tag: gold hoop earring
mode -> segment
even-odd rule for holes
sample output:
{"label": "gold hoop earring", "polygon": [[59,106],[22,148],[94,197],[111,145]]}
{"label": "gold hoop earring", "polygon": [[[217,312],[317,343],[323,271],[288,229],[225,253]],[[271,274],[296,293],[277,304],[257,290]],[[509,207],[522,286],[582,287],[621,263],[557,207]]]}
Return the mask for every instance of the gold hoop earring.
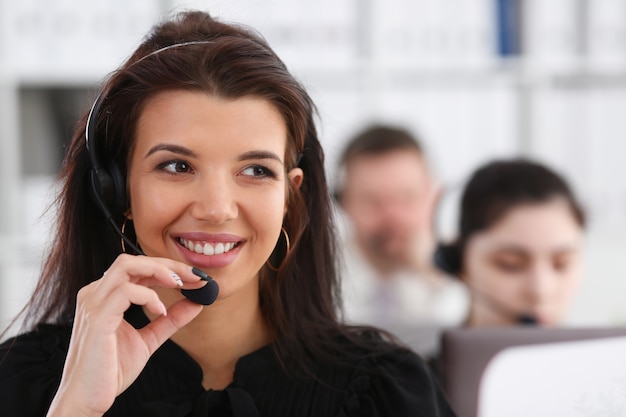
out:
{"label": "gold hoop earring", "polygon": [[[129,219],[132,223],[132,219],[125,217],[120,229],[119,232],[121,232],[120,241],[123,254],[124,253],[139,254],[143,254],[136,236],[134,231],[131,227],[130,236],[135,235],[135,244],[133,245],[130,237],[125,233],[126,226]],[[131,252],[127,252],[125,243],[128,243],[131,249]]]}
{"label": "gold hoop earring", "polygon": [[266,262],[267,266],[272,270],[276,272],[278,272],[284,260],[288,255],[290,250],[290,240],[288,234],[283,226],[282,228],[281,226],[281,231],[285,238],[286,246],[285,255],[278,268],[271,265],[269,258]]}
{"label": "gold hoop earring", "polygon": [[[124,218],[124,220],[121,227],[121,232],[123,236],[125,234],[125,230],[128,219],[129,218]],[[121,246],[123,254],[124,253],[126,253],[125,242],[125,240],[124,239],[120,237]]]}

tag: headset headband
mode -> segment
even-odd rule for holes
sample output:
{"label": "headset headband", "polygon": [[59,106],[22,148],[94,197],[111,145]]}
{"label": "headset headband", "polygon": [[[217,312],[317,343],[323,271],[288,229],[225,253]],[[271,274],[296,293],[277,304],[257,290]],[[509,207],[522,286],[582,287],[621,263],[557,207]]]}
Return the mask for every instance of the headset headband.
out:
{"label": "headset headband", "polygon": [[[85,132],[85,144],[88,151],[93,170],[99,170],[101,167],[97,157],[95,147],[92,143],[95,139],[95,128],[97,116],[99,114],[100,108],[106,97],[106,96],[102,90],[96,98],[90,110],[87,120],[87,124]],[[191,41],[173,44],[158,49],[146,55],[130,65],[131,67],[153,56],[168,50],[191,45],[197,45],[213,43],[215,42],[206,40],[204,41]]]}

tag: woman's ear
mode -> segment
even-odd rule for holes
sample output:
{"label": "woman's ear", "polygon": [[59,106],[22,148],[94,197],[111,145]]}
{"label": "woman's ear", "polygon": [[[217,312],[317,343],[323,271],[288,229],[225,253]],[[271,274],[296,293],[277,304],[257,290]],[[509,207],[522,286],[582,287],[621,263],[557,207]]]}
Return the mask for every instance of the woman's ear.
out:
{"label": "woman's ear", "polygon": [[302,169],[297,167],[292,169],[288,172],[288,178],[289,180],[293,185],[296,189],[299,189],[303,181],[303,178],[304,174]]}

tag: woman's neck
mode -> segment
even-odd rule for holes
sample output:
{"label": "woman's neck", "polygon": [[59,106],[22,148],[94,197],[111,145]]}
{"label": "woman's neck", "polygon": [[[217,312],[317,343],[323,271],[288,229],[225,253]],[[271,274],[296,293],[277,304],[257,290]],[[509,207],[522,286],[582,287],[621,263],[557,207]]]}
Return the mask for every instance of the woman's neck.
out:
{"label": "woman's neck", "polygon": [[[190,355],[199,365],[203,371],[203,385],[205,389],[223,389],[232,382],[235,366],[238,359],[266,345],[272,341],[271,333],[261,313],[258,297],[258,288],[245,289],[224,299],[218,299],[213,305],[204,307],[203,311],[193,320],[170,338]],[[178,291],[166,289],[156,289],[166,307],[183,298]],[[150,319],[155,318],[150,312],[144,309]]]}

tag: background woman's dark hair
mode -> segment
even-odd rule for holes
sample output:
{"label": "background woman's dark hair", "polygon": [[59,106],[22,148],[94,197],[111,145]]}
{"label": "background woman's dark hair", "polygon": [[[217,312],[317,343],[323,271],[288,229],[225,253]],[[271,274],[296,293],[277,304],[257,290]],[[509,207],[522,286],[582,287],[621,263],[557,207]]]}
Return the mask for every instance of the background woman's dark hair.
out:
{"label": "background woman's dark hair", "polygon": [[[176,89],[199,91],[230,99],[246,96],[256,96],[269,101],[280,111],[288,127],[286,171],[296,166],[297,154],[301,154],[300,166],[304,172],[304,181],[299,189],[288,186],[288,210],[283,224],[291,239],[291,250],[287,256],[272,255],[271,265],[281,265],[277,273],[265,267],[260,276],[260,301],[262,312],[276,337],[279,357],[284,358],[290,355],[302,363],[310,356],[331,358],[330,352],[338,350],[332,335],[344,335],[350,338],[352,333],[338,324],[337,314],[340,296],[336,273],[336,244],[324,167],[324,157],[313,119],[316,110],[309,96],[263,39],[251,30],[218,22],[203,12],[185,12],[155,27],[131,58],[109,77],[102,89],[105,98],[96,120],[96,137],[92,138],[102,165],[113,160],[126,176],[127,160],[131,154],[136,122],[147,99],[162,91]],[[42,277],[26,311],[26,322],[31,325],[46,322],[67,322],[73,318],[77,292],[88,283],[99,278],[121,252],[120,239],[107,223],[93,200],[89,181],[90,161],[85,146],[86,114],[78,125],[67,153],[60,177],[63,187],[58,198],[59,217],[54,244],[43,269]],[[151,52],[167,46],[192,41],[211,41],[207,43],[178,47],[150,56]],[[119,225],[123,220],[123,213],[113,213]]]}
{"label": "background woman's dark hair", "polygon": [[524,159],[493,161],[481,167],[473,173],[464,190],[461,201],[458,238],[453,244],[440,244],[435,253],[435,264],[447,273],[457,275],[463,270],[463,258],[467,242],[473,234],[487,229],[497,222],[511,209],[522,204],[544,203],[556,198],[563,198],[567,203],[574,219],[583,229],[585,225],[585,215],[582,207],[566,182],[559,174],[542,164]]}

